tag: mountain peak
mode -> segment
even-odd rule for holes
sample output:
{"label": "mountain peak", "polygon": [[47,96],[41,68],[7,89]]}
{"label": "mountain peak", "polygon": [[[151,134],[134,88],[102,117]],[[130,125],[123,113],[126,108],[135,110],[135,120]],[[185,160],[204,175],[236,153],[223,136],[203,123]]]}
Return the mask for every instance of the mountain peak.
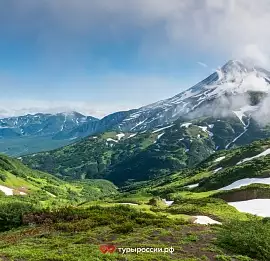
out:
{"label": "mountain peak", "polygon": [[246,73],[254,70],[254,65],[253,65],[250,63],[245,62],[237,60],[230,60],[221,68],[222,72],[226,74],[227,73]]}
{"label": "mountain peak", "polygon": [[66,112],[62,112],[55,114],[57,115],[61,115],[67,117],[77,117],[82,118],[80,117],[84,117],[86,116],[78,112],[74,111],[64,111]]}

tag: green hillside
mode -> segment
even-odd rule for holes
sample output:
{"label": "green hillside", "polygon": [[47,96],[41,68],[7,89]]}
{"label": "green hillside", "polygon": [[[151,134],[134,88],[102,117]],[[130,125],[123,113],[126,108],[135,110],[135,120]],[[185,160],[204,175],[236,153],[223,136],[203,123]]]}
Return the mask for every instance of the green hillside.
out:
{"label": "green hillside", "polygon": [[216,151],[226,147],[226,146],[233,147],[237,145],[231,142],[238,136],[240,136],[236,141],[239,145],[249,143],[253,140],[259,139],[268,135],[268,129],[256,128],[256,123],[252,121],[247,132],[245,132],[243,125],[235,118],[220,120],[208,117],[199,119],[189,123],[178,120],[172,125],[147,132],[137,133],[127,133],[107,132],[95,136],[91,136],[73,144],[51,151],[39,153],[22,157],[23,163],[34,169],[48,172],[60,177],[70,179],[101,178],[105,178],[113,182],[118,185],[122,185],[134,181],[140,181],[147,180],[162,176],[195,166],[206,159]]}
{"label": "green hillside", "polygon": [[187,186],[195,184],[199,185],[192,189],[193,192],[204,192],[217,190],[230,184],[238,180],[248,178],[265,178],[270,177],[270,154],[264,155],[250,159],[251,158],[260,154],[270,149],[270,139],[253,142],[251,145],[244,146],[229,150],[225,150],[217,152],[212,155],[193,168],[186,169],[147,181],[134,183],[124,187],[123,190],[128,191],[142,189],[152,193],[162,195],[172,193],[176,193],[180,191],[191,191]]}
{"label": "green hillside", "polygon": [[0,155],[0,184],[2,191],[0,188],[0,200],[6,201],[6,194],[13,198],[24,201],[33,202],[38,202],[44,205],[58,205],[75,202],[81,202],[87,200],[93,200],[98,199],[104,196],[117,193],[116,187],[108,181],[104,180],[89,180],[74,182],[67,182],[59,179],[49,174],[35,170],[30,169],[24,165],[17,159],[13,159],[3,155]]}
{"label": "green hillside", "polygon": [[[270,198],[270,186],[263,184],[255,184],[227,191],[216,190],[235,181],[247,177],[267,177],[268,162],[270,155],[257,156],[270,149],[270,140],[263,140],[247,146],[215,153],[195,167],[155,177],[150,180],[131,183],[123,188],[118,192],[109,182],[98,180],[70,183],[39,171],[33,171],[26,167],[18,160],[1,157],[3,163],[2,172],[6,174],[1,184],[8,186],[12,180],[21,179],[25,182],[24,186],[29,188],[29,196],[1,196],[0,220],[5,217],[0,236],[0,260],[8,261],[15,260],[35,261],[60,260],[76,260],[80,261],[91,260],[99,261],[104,260],[129,260],[134,261],[145,260],[224,261],[266,261],[270,259],[270,224],[268,218],[263,218],[240,212],[226,202],[259,198]],[[123,255],[118,248],[136,248],[134,247],[174,248],[173,253],[130,253]],[[35,191],[43,191],[45,196],[47,185],[58,189],[63,204],[57,204],[54,197],[47,194],[43,204],[39,204],[40,196]],[[118,250],[112,254],[103,254],[98,247],[104,244],[113,244]],[[200,216],[209,218],[221,224],[207,225],[194,223]],[[15,169],[27,174],[28,178],[17,175]],[[13,180],[13,187],[20,191],[22,180],[16,186]],[[172,205],[167,205],[163,199],[174,201]],[[102,138],[93,138],[98,144]],[[196,187],[186,187],[198,183]],[[94,189],[100,193],[93,195]],[[52,194],[58,191],[48,190]],[[254,156],[258,158],[246,160]],[[85,194],[86,189],[91,195]],[[246,171],[251,167],[253,171]],[[149,139],[155,134],[150,134]]]}
{"label": "green hillside", "polygon": [[[38,168],[41,160],[45,160],[47,170],[64,179],[36,170],[29,169],[18,159],[12,159],[5,156],[0,156],[1,176],[0,185],[13,189],[14,195],[8,196],[2,193],[0,197],[0,223],[1,227],[0,238],[0,260],[8,261],[19,260],[31,261],[66,260],[82,261],[91,260],[101,261],[108,260],[116,261],[125,260],[137,261],[141,260],[188,261],[268,261],[270,257],[270,226],[269,219],[238,211],[229,202],[257,199],[270,199],[270,184],[253,184],[228,190],[218,190],[244,178],[270,178],[270,140],[257,141],[247,146],[215,152],[210,150],[213,146],[213,141],[207,132],[194,124],[193,126],[181,128],[176,126],[154,132],[121,135],[121,140],[116,141],[118,133],[112,132],[86,138],[82,141],[54,151],[27,156],[23,161]],[[136,247],[173,248],[173,253],[128,253],[123,256],[119,249]],[[93,177],[108,177],[122,184],[127,179],[121,177],[121,173],[128,176],[128,182],[118,190],[110,181],[81,179],[74,181],[72,177],[84,178]],[[103,254],[98,247],[104,244],[114,245],[118,250],[112,254]],[[202,219],[211,219],[212,225],[204,225]],[[104,170],[94,172],[89,162],[93,163],[97,169]],[[203,159],[208,150],[210,156]],[[175,160],[183,165],[176,165]],[[196,163],[188,163],[195,159]],[[186,152],[188,144],[190,150]],[[89,173],[85,167],[89,167]]]}
{"label": "green hillside", "polygon": [[48,172],[60,177],[66,177],[75,179],[86,178],[106,178],[112,181],[116,184],[121,184],[128,180],[145,180],[191,166],[200,162],[213,153],[215,146],[208,133],[198,126],[194,125],[188,128],[182,127],[180,123],[166,129],[134,134],[128,133],[118,141],[116,132],[111,132],[89,137],[77,143],[52,151],[22,157],[22,161],[30,167]]}

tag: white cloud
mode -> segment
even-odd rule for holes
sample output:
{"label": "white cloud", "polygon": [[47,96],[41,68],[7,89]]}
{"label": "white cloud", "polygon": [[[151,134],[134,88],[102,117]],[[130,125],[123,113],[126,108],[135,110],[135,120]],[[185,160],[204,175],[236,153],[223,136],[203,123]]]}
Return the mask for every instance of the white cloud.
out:
{"label": "white cloud", "polygon": [[209,67],[205,64],[206,63],[201,62],[197,62],[197,64],[205,68]]}
{"label": "white cloud", "polygon": [[[43,62],[52,64],[61,68],[73,65],[75,60],[80,65],[79,51],[83,49],[91,53],[94,43],[127,42],[138,40],[137,52],[134,59],[145,62],[151,61],[155,64],[156,59],[163,59],[167,62],[164,67],[171,62],[182,63],[186,59],[192,59],[202,53],[212,61],[217,57],[240,58],[244,57],[265,67],[270,67],[269,59],[270,53],[270,0],[172,0],[168,1],[158,0],[41,0],[21,0],[0,1],[0,37],[5,36],[6,32],[19,42],[29,38],[38,44],[37,52],[44,54]],[[180,86],[180,80],[176,82],[160,77],[133,77],[120,75],[111,77],[106,76],[101,84],[93,83],[91,90],[95,92],[107,85],[106,102],[93,101],[95,97],[86,103],[68,102],[64,103],[60,101],[53,102],[19,99],[15,102],[1,101],[1,106],[6,114],[20,114],[24,112],[36,112],[40,110],[66,110],[70,108],[92,115],[101,117],[116,110],[127,109],[140,106],[162,98],[168,97],[181,91],[183,87],[188,88],[189,84]],[[2,91],[9,87],[8,93],[13,94],[10,85],[20,86],[20,81],[13,82],[9,79],[0,75]],[[79,90],[86,90],[88,84],[75,82],[74,86]],[[94,57],[94,65],[107,63],[106,57],[102,60]],[[115,92],[119,99],[114,102],[115,94],[110,101],[109,93]],[[127,99],[128,95],[137,101],[133,104]],[[55,86],[55,93],[61,87]],[[198,62],[201,66],[206,67],[204,63]],[[18,93],[19,86],[14,92]],[[72,90],[71,86],[67,89]]]}
{"label": "white cloud", "polygon": [[[6,28],[11,29],[11,34],[15,32],[20,35],[34,33],[41,45],[49,51],[53,50],[59,52],[64,51],[64,55],[70,55],[69,49],[77,45],[81,40],[81,36],[96,38],[100,40],[124,40],[129,37],[135,32],[140,34],[142,40],[141,45],[142,50],[156,50],[155,56],[165,49],[181,54],[180,44],[185,45],[196,52],[201,51],[209,52],[209,57],[214,53],[226,56],[237,56],[245,55],[264,63],[269,58],[270,50],[270,31],[268,27],[270,23],[270,0],[172,0],[168,1],[158,0],[75,0],[39,0],[28,0],[22,1],[10,0],[0,2],[0,32]],[[143,56],[148,53],[144,51]],[[9,12],[8,16],[4,15]],[[57,46],[56,50],[53,46]]]}
{"label": "white cloud", "polygon": [[85,115],[93,116],[99,118],[101,118],[113,112],[117,111],[133,109],[133,108],[124,105],[118,104],[98,104],[85,102],[63,101],[55,101],[33,100],[15,100],[9,101],[5,100],[1,100],[0,103],[1,104],[0,109],[0,118],[25,115],[27,114],[44,113],[54,113],[75,111],[79,112]]}

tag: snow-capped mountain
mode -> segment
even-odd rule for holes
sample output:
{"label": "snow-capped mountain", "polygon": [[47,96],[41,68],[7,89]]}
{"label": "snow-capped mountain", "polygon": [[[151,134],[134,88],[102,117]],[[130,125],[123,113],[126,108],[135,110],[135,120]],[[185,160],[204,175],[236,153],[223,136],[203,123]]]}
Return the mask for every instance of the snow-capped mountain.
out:
{"label": "snow-capped mountain", "polygon": [[180,118],[192,119],[204,116],[213,116],[217,118],[224,117],[238,117],[240,122],[245,122],[244,117],[256,112],[260,107],[260,103],[268,94],[270,90],[270,73],[264,69],[234,60],[231,60],[222,67],[217,70],[208,77],[194,86],[179,94],[171,98],[164,100],[133,110],[125,112],[119,112],[109,115],[97,122],[88,122],[70,132],[68,136],[86,136],[94,133],[111,129],[115,129],[121,131],[137,132],[168,124]]}
{"label": "snow-capped mountain", "polygon": [[[102,132],[115,130],[119,132],[132,132],[136,133],[173,124],[177,120],[183,123],[203,119],[204,126],[219,126],[218,121],[229,122],[234,121],[233,126],[224,126],[227,133],[221,134],[228,137],[224,142],[219,141],[214,143],[223,144],[220,148],[228,148],[235,144],[246,144],[256,139],[269,137],[268,132],[265,132],[263,126],[261,129],[261,123],[270,122],[270,110],[268,104],[270,89],[270,73],[262,68],[234,60],[231,60],[208,77],[194,86],[182,92],[171,98],[154,103],[134,110],[117,112],[109,115],[100,120],[92,117],[87,117],[78,113],[39,114],[8,118],[0,120],[0,137],[4,138],[37,137],[49,137],[51,141],[62,141],[49,149],[63,146],[63,141],[73,142],[77,139],[93,134],[97,134]],[[220,128],[216,128],[218,129],[213,138],[220,140]],[[4,150],[10,145],[5,142]],[[204,119],[211,118],[208,122]],[[255,136],[254,129],[257,129]],[[34,150],[39,151],[40,147]],[[17,147],[13,150],[17,151]]]}
{"label": "snow-capped mountain", "polygon": [[147,129],[159,125],[172,122],[180,117],[191,118],[204,115],[222,116],[231,112],[239,110],[243,107],[253,110],[256,109],[246,106],[258,105],[253,94],[263,96],[270,92],[270,72],[260,68],[244,64],[238,61],[231,60],[221,68],[199,83],[187,90],[173,97],[141,108],[132,113],[118,125],[121,130],[131,130],[135,131]]}
{"label": "snow-capped mountain", "polygon": [[70,112],[68,113],[46,114],[39,113],[32,115],[29,114],[24,116],[5,118],[0,120],[0,137],[3,138],[23,137],[48,136],[60,136],[62,133],[69,132],[76,127],[80,126],[86,122],[98,120],[98,119],[88,116],[88,117],[76,112]]}

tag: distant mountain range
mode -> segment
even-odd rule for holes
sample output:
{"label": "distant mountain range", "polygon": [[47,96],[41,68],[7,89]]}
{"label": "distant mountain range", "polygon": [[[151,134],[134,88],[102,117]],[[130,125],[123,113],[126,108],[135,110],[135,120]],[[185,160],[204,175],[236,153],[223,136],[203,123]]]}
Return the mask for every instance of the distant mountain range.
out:
{"label": "distant mountain range", "polygon": [[77,112],[69,112],[71,113],[45,114],[40,113],[32,115],[29,114],[24,116],[5,118],[0,120],[0,137],[5,138],[15,137],[38,136],[51,136],[54,138],[60,137],[63,133],[68,132],[77,127],[87,122],[91,122],[98,121],[98,119],[89,116],[87,117]]}
{"label": "distant mountain range", "polygon": [[[264,132],[270,119],[270,110],[267,105],[268,103],[270,88],[270,73],[264,69],[234,60],[231,60],[221,68],[199,83],[187,90],[171,98],[148,105],[135,110],[117,112],[109,115],[100,120],[90,116],[85,116],[77,112],[52,114],[38,114],[7,118],[0,120],[0,147],[0,151],[10,155],[22,155],[52,149],[63,146],[87,136],[109,131],[138,133],[149,130],[171,124],[180,118],[182,122],[210,117],[214,119],[210,121],[215,125],[216,121],[234,119],[239,123],[239,127],[231,130],[234,135],[229,134],[230,142],[224,146],[230,147],[237,140],[244,135],[248,136],[246,142],[241,143],[248,143],[258,138],[268,137],[268,131]],[[255,128],[259,134],[255,137],[250,137],[250,133],[254,133]]]}
{"label": "distant mountain range", "polygon": [[70,113],[47,114],[39,113],[32,115],[29,114],[24,116],[4,118],[5,119],[0,119],[0,151],[9,155],[18,156],[16,155],[27,154],[40,151],[53,149],[68,144],[76,138],[66,139],[64,138],[70,131],[88,122],[99,121],[95,118],[90,116],[85,116],[77,112],[68,112]]}

